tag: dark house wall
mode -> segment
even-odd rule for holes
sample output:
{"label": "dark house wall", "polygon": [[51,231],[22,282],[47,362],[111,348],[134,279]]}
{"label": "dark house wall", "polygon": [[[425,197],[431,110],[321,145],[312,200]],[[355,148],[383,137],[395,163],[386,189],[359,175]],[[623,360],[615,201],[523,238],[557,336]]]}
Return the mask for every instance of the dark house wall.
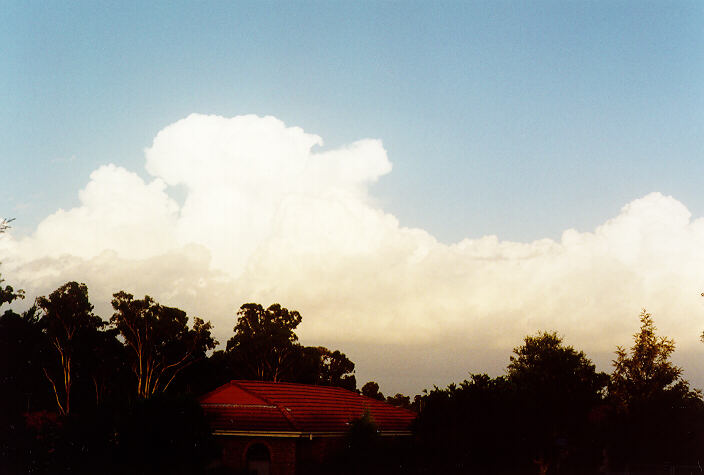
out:
{"label": "dark house wall", "polygon": [[218,437],[222,450],[222,462],[225,467],[232,469],[235,473],[240,472],[245,473],[247,466],[247,462],[246,457],[247,451],[251,446],[259,443],[264,445],[268,448],[270,456],[270,475],[296,475],[296,439],[290,438],[259,438],[237,437]]}

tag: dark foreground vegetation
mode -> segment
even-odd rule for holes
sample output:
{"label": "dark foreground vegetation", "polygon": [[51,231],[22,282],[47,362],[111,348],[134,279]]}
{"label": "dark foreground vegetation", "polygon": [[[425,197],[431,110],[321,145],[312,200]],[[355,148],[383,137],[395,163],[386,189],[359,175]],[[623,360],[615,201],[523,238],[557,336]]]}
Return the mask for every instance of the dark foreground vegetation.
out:
{"label": "dark foreground vegetation", "polygon": [[[295,332],[302,315],[275,304],[267,308],[255,303],[244,304],[237,313],[232,336],[223,350],[216,351],[210,323],[148,298],[138,299],[124,291],[113,294],[113,314],[108,322],[93,313],[86,285],[70,281],[47,296],[41,297],[22,315],[6,309],[0,320],[0,474],[110,473],[205,473],[219,452],[196,398],[232,379],[254,379],[338,386],[357,391],[353,364],[341,351],[299,345]],[[551,331],[529,336],[512,353],[505,374],[496,378],[474,373],[465,381],[411,397],[400,394],[385,398],[376,382],[363,384],[361,393],[418,412],[413,438],[388,443],[378,439],[373,420],[366,415],[351,424],[345,448],[327,467],[300,467],[306,473],[525,473],[572,474],[648,470],[653,473],[704,463],[704,408],[701,392],[691,389],[671,360],[675,342],[657,335],[652,317],[644,309],[632,346],[616,349],[612,375],[598,372],[584,353],[564,344],[560,336]],[[0,306],[24,297],[22,292],[0,285]]]}

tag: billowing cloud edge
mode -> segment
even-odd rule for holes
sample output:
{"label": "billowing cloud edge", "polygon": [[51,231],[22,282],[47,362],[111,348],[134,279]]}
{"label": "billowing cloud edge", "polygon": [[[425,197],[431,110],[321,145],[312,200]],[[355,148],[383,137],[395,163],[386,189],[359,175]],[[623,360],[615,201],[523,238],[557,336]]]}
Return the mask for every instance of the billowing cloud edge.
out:
{"label": "billowing cloud edge", "polygon": [[[377,206],[368,186],[392,170],[381,140],[365,139],[334,150],[318,151],[323,139],[272,117],[244,116],[229,118],[194,114],[164,128],[145,151],[148,180],[115,164],[99,166],[79,194],[79,207],[57,211],[43,220],[29,237],[15,238],[11,233],[0,236],[0,273],[13,285],[24,288],[29,296],[44,295],[68,280],[86,281],[99,314],[109,318],[111,293],[124,289],[139,295],[148,294],[168,305],[176,305],[213,322],[220,342],[231,335],[236,309],[245,301],[278,302],[305,315],[300,331],[303,341],[438,347],[447,341],[479,351],[511,350],[524,335],[545,329],[556,329],[572,343],[588,351],[607,352],[630,342],[641,306],[651,311],[661,332],[676,339],[679,348],[695,351],[704,322],[701,293],[704,288],[704,219],[693,219],[685,205],[670,196],[654,192],[626,204],[619,213],[589,233],[566,229],[560,240],[544,239],[528,243],[508,242],[491,235],[444,245],[423,229],[403,227],[395,217]],[[173,185],[186,189],[182,205],[169,195]]]}

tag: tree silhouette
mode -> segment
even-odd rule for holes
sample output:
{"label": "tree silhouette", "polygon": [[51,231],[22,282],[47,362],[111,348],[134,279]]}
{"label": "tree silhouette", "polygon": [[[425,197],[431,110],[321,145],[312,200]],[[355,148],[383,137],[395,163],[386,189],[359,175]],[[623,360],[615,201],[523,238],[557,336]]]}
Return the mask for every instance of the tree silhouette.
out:
{"label": "tree silhouette", "polygon": [[398,393],[393,396],[389,396],[386,398],[386,402],[396,407],[399,407],[407,409],[411,409],[411,401],[410,397],[401,393]]}
{"label": "tree silhouette", "polygon": [[588,406],[599,399],[602,391],[608,381],[608,376],[602,373],[597,373],[594,365],[582,351],[578,352],[571,346],[565,346],[556,332],[541,332],[536,335],[525,337],[523,345],[514,349],[514,353],[507,368],[507,375],[510,381],[523,391],[530,393],[544,402],[546,406],[563,405],[566,401],[571,406],[565,410],[572,411],[578,401]]}
{"label": "tree silhouette", "polygon": [[628,350],[619,346],[616,351],[616,358],[613,362],[614,368],[609,389],[609,397],[617,411],[610,433],[613,438],[610,444],[621,457],[621,464],[650,462],[658,463],[674,459],[696,461],[699,443],[695,440],[698,429],[692,427],[692,422],[702,418],[701,392],[690,390],[689,384],[682,376],[682,369],[671,362],[671,357],[675,349],[675,343],[671,338],[657,336],[652,316],[644,308],[639,315],[641,325],[640,330],[634,336],[633,346]]}
{"label": "tree silhouette", "polygon": [[324,347],[316,347],[317,352],[319,359],[319,365],[318,378],[316,384],[341,387],[352,391],[356,391],[356,379],[354,375],[355,364],[343,353],[338,350],[332,351]]}
{"label": "tree silhouette", "polygon": [[416,422],[416,430],[420,443],[418,452],[424,463],[435,468],[429,473],[521,473],[519,463],[526,458],[524,454],[526,442],[519,431],[522,413],[518,404],[514,388],[503,376],[492,378],[485,374],[473,374],[458,385],[454,383],[443,389],[436,387],[423,396],[423,408]]}
{"label": "tree silhouette", "polygon": [[540,470],[548,470],[551,466],[558,471],[567,462],[568,452],[574,455],[585,451],[593,444],[586,440],[588,420],[591,410],[601,403],[604,389],[609,381],[606,374],[597,372],[595,366],[584,353],[564,344],[561,337],[555,332],[541,332],[536,335],[525,337],[523,345],[514,349],[507,370],[508,381],[515,387],[518,406],[522,408],[520,417],[517,421],[517,430],[522,434],[530,451],[530,456]]}
{"label": "tree silhouette", "polygon": [[[10,303],[16,299],[24,299],[24,291],[20,289],[16,290],[11,286],[8,285],[4,286],[0,285],[0,306],[6,303]],[[0,279],[0,284],[5,281],[1,278]]]}
{"label": "tree silhouette", "polygon": [[300,347],[297,343],[298,338],[294,331],[303,319],[298,311],[290,311],[278,304],[274,304],[265,309],[260,304],[248,303],[243,305],[237,313],[238,319],[234,331],[234,336],[228,340],[226,350],[242,367],[245,373],[245,377],[261,380],[279,381],[288,378],[300,352]]}
{"label": "tree silhouette", "polygon": [[363,395],[371,398],[383,401],[385,399],[384,394],[380,392],[380,388],[378,384],[374,381],[369,381],[363,385],[361,391]]}
{"label": "tree silhouette", "polygon": [[48,352],[46,344],[47,340],[39,325],[40,316],[35,305],[20,315],[8,309],[0,318],[0,385],[3,389],[0,393],[0,400],[5,414],[21,414],[26,411],[31,411],[51,408],[54,404],[53,395],[49,390],[43,371]]}
{"label": "tree silhouette", "polygon": [[[0,306],[6,303],[10,303],[16,299],[20,299],[24,298],[24,291],[20,289],[21,290],[15,290],[10,286],[4,286],[0,285]],[[0,234],[4,233],[9,227],[9,223],[14,220],[14,218],[10,219],[2,218],[0,220]],[[4,281],[0,276],[0,284]]]}
{"label": "tree silhouette", "polygon": [[14,221],[15,218],[0,218],[0,233],[3,233],[12,226],[9,225],[10,222]]}
{"label": "tree silhouette", "polygon": [[192,329],[187,326],[188,318],[185,312],[177,308],[162,306],[148,296],[136,301],[132,295],[122,291],[113,295],[112,305],[115,311],[111,320],[124,340],[130,359],[130,366],[135,377],[137,395],[141,398],[147,398],[167,390],[170,384],[179,373],[198,359],[204,357],[206,351],[214,348],[217,343],[211,336],[211,324],[199,318],[194,318]]}
{"label": "tree silhouette", "polygon": [[74,381],[76,354],[84,343],[90,333],[95,332],[105,324],[101,319],[92,313],[93,307],[88,298],[88,291],[86,285],[75,282],[68,282],[53,292],[47,297],[40,297],[36,299],[37,306],[44,312],[38,324],[47,336],[58,360],[58,372],[50,367],[44,367],[43,371],[52,387],[60,414],[65,415],[70,414],[71,402],[71,391]]}
{"label": "tree silhouette", "polygon": [[689,383],[682,378],[682,369],[672,363],[670,359],[675,349],[675,341],[669,338],[657,336],[652,316],[643,309],[639,316],[641,324],[639,332],[634,335],[634,345],[628,350],[620,346],[616,349],[616,358],[613,362],[614,368],[609,389],[611,397],[624,409],[633,409],[664,398],[679,398],[686,397],[689,392]]}

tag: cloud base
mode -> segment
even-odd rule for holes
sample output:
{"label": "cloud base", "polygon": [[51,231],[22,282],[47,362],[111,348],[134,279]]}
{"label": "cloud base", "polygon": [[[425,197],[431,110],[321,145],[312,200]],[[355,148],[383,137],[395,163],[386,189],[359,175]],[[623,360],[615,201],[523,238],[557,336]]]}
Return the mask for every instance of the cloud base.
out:
{"label": "cloud base", "polygon": [[[674,337],[686,354],[696,354],[704,321],[704,274],[704,219],[694,219],[681,201],[654,192],[625,205],[619,213],[589,233],[566,229],[559,241],[547,239],[527,243],[509,242],[490,236],[443,245],[424,229],[403,227],[395,217],[378,206],[369,192],[370,185],[392,170],[391,163],[380,140],[364,139],[334,150],[321,151],[322,139],[272,117],[242,116],[231,118],[194,114],[161,130],[145,153],[149,180],[112,163],[97,168],[79,194],[80,205],[70,210],[59,210],[44,219],[30,236],[18,239],[7,233],[0,238],[3,277],[32,296],[46,294],[70,279],[87,283],[97,311],[106,319],[110,314],[109,302],[113,292],[124,290],[179,307],[213,322],[220,342],[230,337],[236,310],[243,302],[280,303],[304,314],[300,335],[304,343],[340,347],[358,363],[359,380],[389,378],[391,390],[417,391],[429,385],[463,378],[468,370],[483,371],[471,362],[491,362],[502,353],[504,366],[510,352],[525,335],[548,329],[563,333],[569,343],[591,354],[608,355],[618,345],[630,345],[641,306],[651,311],[662,334]],[[176,185],[186,190],[182,205],[171,196]],[[432,380],[439,374],[447,374],[448,381]]]}

